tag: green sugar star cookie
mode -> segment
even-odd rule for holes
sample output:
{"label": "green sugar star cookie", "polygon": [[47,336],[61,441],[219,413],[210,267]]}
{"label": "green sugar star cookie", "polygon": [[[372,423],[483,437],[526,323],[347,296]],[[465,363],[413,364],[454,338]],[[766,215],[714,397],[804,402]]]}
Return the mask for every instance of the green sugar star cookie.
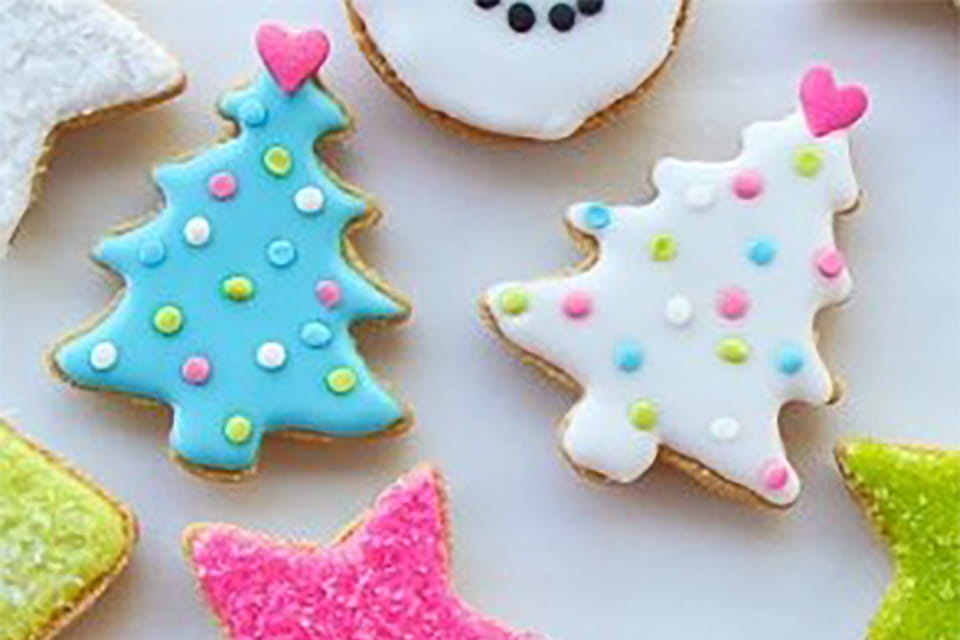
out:
{"label": "green sugar star cookie", "polygon": [[136,526],[132,514],[82,475],[66,467],[52,455],[18,435],[10,426],[0,420],[0,640],[37,640],[49,638],[87,608],[109,585],[126,564],[136,538]]}
{"label": "green sugar star cookie", "polygon": [[849,489],[866,511],[879,534],[888,541],[895,570],[894,580],[866,636],[867,640],[957,640],[960,636],[960,451],[948,451],[909,446],[888,445],[869,441],[854,441],[837,446],[837,459]]}

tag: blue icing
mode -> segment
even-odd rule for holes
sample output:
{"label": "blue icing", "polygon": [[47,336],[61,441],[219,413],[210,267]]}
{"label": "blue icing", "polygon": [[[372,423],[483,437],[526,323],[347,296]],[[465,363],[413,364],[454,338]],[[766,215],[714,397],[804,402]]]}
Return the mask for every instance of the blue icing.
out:
{"label": "blue icing", "polygon": [[765,266],[771,264],[775,259],[778,251],[776,242],[768,238],[761,238],[751,242],[748,247],[748,257],[754,263],[760,266]]}
{"label": "blue icing", "polygon": [[[156,179],[166,198],[166,208],[146,226],[103,241],[93,253],[96,259],[123,275],[127,287],[121,301],[97,327],[59,349],[56,360],[66,376],[79,385],[153,398],[174,407],[171,449],[187,463],[221,470],[243,470],[255,465],[263,434],[282,429],[337,436],[363,436],[385,431],[402,419],[402,407],[377,384],[358,352],[349,327],[359,319],[399,316],[407,311],[354,270],[341,256],[344,229],[367,210],[362,198],[338,185],[313,152],[316,137],[345,129],[349,122],[341,106],[311,81],[292,96],[282,92],[266,72],[252,87],[229,95],[222,103],[221,112],[241,125],[238,137],[183,163],[166,165],[156,170]],[[165,305],[176,305],[186,318],[181,332],[166,337],[153,328],[154,312]],[[294,157],[289,175],[273,177],[262,163],[265,150],[280,144]],[[231,301],[221,293],[223,281],[238,274],[255,282],[256,294],[246,302]],[[265,342],[279,342],[286,350],[286,365],[272,372],[257,365],[257,349]],[[208,382],[197,385],[187,383],[180,372],[186,359],[199,356],[209,359],[212,369]],[[343,366],[354,371],[358,385],[348,394],[337,395],[326,389],[326,375]],[[187,222],[199,215],[210,220],[210,242],[202,247],[190,246],[183,233]],[[220,202],[209,191],[209,178],[223,172],[233,173],[239,185],[235,196]],[[304,216],[295,204],[297,191],[312,185],[323,192],[323,210]],[[107,340],[117,345],[118,363],[108,370],[96,370],[90,362],[94,347]],[[224,431],[225,422],[235,414],[251,420],[254,431],[244,443],[231,442]],[[334,280],[342,289],[342,302],[330,309],[319,303],[313,289],[320,280]]]}
{"label": "blue icing", "polygon": [[777,356],[777,368],[783,374],[789,376],[795,375],[801,371],[805,364],[805,360],[804,353],[801,347],[793,344],[782,346]]}

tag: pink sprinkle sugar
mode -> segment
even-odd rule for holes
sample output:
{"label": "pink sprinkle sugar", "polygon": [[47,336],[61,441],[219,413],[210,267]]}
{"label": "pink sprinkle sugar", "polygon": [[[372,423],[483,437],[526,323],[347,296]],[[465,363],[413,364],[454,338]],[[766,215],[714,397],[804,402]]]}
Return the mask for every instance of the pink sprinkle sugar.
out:
{"label": "pink sprinkle sugar", "polygon": [[438,476],[429,469],[418,470],[403,478],[379,499],[371,515],[338,544],[326,549],[301,543],[285,543],[225,525],[211,525],[192,532],[189,545],[201,587],[232,640],[538,640],[538,636],[512,632],[471,610],[453,593],[448,574],[449,553],[446,530],[444,497]]}

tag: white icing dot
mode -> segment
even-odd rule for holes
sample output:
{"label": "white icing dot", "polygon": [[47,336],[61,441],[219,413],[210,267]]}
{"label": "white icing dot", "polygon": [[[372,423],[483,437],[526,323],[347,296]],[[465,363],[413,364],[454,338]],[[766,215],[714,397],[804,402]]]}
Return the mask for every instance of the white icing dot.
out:
{"label": "white icing dot", "polygon": [[299,190],[295,196],[295,203],[297,208],[301,213],[308,214],[313,214],[317,213],[323,209],[325,202],[325,197],[323,192],[319,187],[311,186]]}
{"label": "white icing dot", "polygon": [[688,297],[681,295],[675,295],[668,300],[665,310],[665,316],[668,323],[676,327],[683,327],[689,324],[693,315],[693,305]]}
{"label": "white icing dot", "polygon": [[285,348],[280,342],[266,342],[261,345],[257,352],[257,364],[264,369],[273,371],[281,368],[285,365],[287,358],[287,353]]}
{"label": "white icing dot", "polygon": [[718,418],[711,422],[709,429],[713,438],[719,441],[733,441],[739,434],[741,427],[739,422],[732,418]]}
{"label": "white icing dot", "polygon": [[188,245],[195,247],[202,247],[209,243],[211,232],[211,227],[208,219],[200,215],[189,220],[184,229],[184,237]]}
{"label": "white icing dot", "polygon": [[696,184],[688,187],[685,192],[684,197],[685,204],[690,208],[701,211],[709,208],[715,203],[715,190],[711,185],[703,184]]}
{"label": "white icing dot", "polygon": [[109,341],[105,341],[96,345],[92,350],[90,356],[90,365],[94,370],[102,372],[107,371],[115,367],[119,358],[119,353],[115,344]]}

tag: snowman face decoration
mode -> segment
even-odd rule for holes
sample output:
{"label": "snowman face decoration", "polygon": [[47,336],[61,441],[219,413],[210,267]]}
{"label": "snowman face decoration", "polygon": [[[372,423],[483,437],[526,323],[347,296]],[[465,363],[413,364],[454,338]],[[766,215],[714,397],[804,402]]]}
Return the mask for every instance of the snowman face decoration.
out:
{"label": "snowman face decoration", "polygon": [[400,94],[421,106],[473,128],[507,136],[541,140],[561,140],[598,121],[596,117],[621,100],[637,93],[664,63],[673,50],[687,0],[347,0],[352,23],[375,67]]}

